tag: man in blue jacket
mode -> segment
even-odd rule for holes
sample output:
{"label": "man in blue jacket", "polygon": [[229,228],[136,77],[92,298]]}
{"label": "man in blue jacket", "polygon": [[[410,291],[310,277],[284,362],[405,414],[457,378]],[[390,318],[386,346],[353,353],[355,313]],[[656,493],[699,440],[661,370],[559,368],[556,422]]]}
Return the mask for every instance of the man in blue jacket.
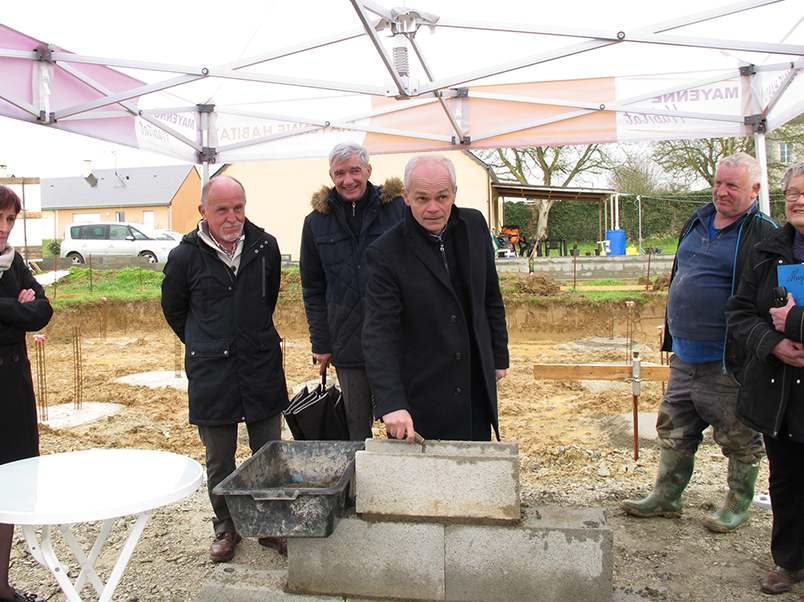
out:
{"label": "man in blue jacket", "polygon": [[660,463],[654,490],[647,498],[637,501],[624,500],[620,506],[626,513],[641,517],[679,517],[682,510],[681,496],[693,472],[694,456],[708,426],[713,426],[714,439],[728,458],[728,492],[724,506],[703,521],[706,527],[717,532],[731,532],[747,523],[760,461],[764,451],[761,435],[741,423],[735,415],[739,386],[732,373],[745,359],[744,347],[735,341],[725,325],[725,303],[734,293],[749,253],[755,244],[775,229],[778,224],[758,211],[757,202],[761,172],[756,160],[744,152],[721,159],[717,168],[712,202],[693,213],[683,226],[672,274],[668,299],[663,351],[672,351],[668,385],[660,403],[657,422],[658,444],[661,450]]}
{"label": "man in blue jacket", "polygon": [[312,196],[313,211],[306,217],[303,228],[300,261],[300,272],[313,356],[323,374],[330,362],[335,366],[344,397],[350,440],[362,440],[372,437],[373,410],[363,351],[362,334],[367,276],[366,251],[369,245],[402,219],[404,212],[401,180],[392,177],[381,186],[374,186],[369,180],[372,171],[368,153],[364,147],[352,142],[335,145],[329,156],[330,175],[335,187],[324,186]]}
{"label": "man in blue jacket", "polygon": [[[218,175],[203,187],[199,210],[202,217],[197,229],[183,237],[179,245],[170,252],[162,287],[162,307],[167,322],[185,345],[185,366],[189,384],[189,421],[197,426],[205,449],[209,496],[215,515],[213,520],[216,536],[210,551],[212,560],[218,562],[231,560],[239,540],[225,498],[212,490],[235,469],[238,423],[246,422],[251,451],[256,453],[266,442],[281,439],[281,413],[288,403],[279,337],[272,320],[280,286],[281,260],[276,239],[245,218],[246,195],[243,186],[234,178]],[[287,543],[277,538],[261,538],[260,543],[285,551]]]}

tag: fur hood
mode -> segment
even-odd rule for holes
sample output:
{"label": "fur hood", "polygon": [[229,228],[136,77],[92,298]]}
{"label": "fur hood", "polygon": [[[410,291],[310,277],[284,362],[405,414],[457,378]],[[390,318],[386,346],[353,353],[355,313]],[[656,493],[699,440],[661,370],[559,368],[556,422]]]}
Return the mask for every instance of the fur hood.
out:
{"label": "fur hood", "polygon": [[[401,179],[397,177],[392,177],[387,179],[382,186],[381,200],[385,204],[392,202],[396,198],[402,196],[403,185]],[[313,210],[323,214],[329,214],[331,210],[327,202],[334,187],[329,185],[323,185],[319,190],[313,193],[311,203]]]}

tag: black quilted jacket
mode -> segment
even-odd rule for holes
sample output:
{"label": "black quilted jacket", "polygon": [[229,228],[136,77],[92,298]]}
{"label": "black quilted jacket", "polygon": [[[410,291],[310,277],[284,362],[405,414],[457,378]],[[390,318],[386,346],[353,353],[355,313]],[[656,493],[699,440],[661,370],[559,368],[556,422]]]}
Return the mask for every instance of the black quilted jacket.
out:
{"label": "black quilted jacket", "polygon": [[305,219],[302,236],[300,267],[303,295],[313,353],[320,354],[332,353],[332,365],[344,368],[363,367],[362,332],[364,313],[363,301],[368,277],[365,258],[367,247],[403,218],[405,205],[402,196],[402,182],[397,178],[390,178],[381,187],[368,184],[374,193],[366,210],[359,238],[355,237],[346,222],[341,205],[335,202],[335,188],[324,186],[314,194],[311,203],[313,210]]}

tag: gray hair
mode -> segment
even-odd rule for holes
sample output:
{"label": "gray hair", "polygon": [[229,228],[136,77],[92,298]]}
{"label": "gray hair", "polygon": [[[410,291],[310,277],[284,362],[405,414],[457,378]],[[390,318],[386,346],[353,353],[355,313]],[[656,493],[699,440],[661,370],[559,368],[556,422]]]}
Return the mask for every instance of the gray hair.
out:
{"label": "gray hair", "polygon": [[246,194],[245,189],[241,182],[234,178],[230,176],[224,175],[220,175],[212,178],[203,186],[201,194],[201,200],[200,202],[202,206],[207,207],[207,201],[210,189],[215,181],[219,179],[228,179],[236,183],[241,189],[243,193],[243,198],[245,202],[246,198]]}
{"label": "gray hair", "polygon": [[453,163],[449,158],[439,154],[423,154],[412,157],[408,162],[405,169],[403,185],[405,189],[409,191],[409,185],[410,175],[413,170],[421,164],[434,163],[445,167],[449,173],[453,190],[455,190],[457,182],[456,173]]}
{"label": "gray hair", "polygon": [[346,161],[352,157],[352,155],[357,155],[362,162],[365,168],[369,168],[369,153],[364,147],[354,142],[349,141],[337,144],[331,151],[329,155],[329,165],[331,170],[334,161],[341,162]]}
{"label": "gray hair", "polygon": [[800,175],[804,175],[804,162],[800,162],[795,164],[788,168],[783,176],[782,181],[782,187],[781,185],[783,191],[787,190],[790,182],[793,178]]}
{"label": "gray hair", "polygon": [[723,165],[734,168],[746,166],[750,185],[760,184],[762,173],[759,164],[755,158],[744,152],[739,152],[732,155],[725,157],[718,162],[717,167]]}

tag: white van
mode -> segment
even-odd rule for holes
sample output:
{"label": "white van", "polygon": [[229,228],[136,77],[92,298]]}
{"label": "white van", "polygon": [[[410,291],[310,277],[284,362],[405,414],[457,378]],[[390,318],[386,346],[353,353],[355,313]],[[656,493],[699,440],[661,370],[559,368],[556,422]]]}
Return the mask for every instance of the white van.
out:
{"label": "white van", "polygon": [[99,223],[75,223],[67,226],[61,245],[60,256],[72,258],[73,263],[80,264],[85,263],[91,255],[97,257],[130,256],[146,257],[151,263],[158,262],[162,263],[166,262],[170,250],[179,244],[179,241],[157,232],[142,224],[122,222]]}

